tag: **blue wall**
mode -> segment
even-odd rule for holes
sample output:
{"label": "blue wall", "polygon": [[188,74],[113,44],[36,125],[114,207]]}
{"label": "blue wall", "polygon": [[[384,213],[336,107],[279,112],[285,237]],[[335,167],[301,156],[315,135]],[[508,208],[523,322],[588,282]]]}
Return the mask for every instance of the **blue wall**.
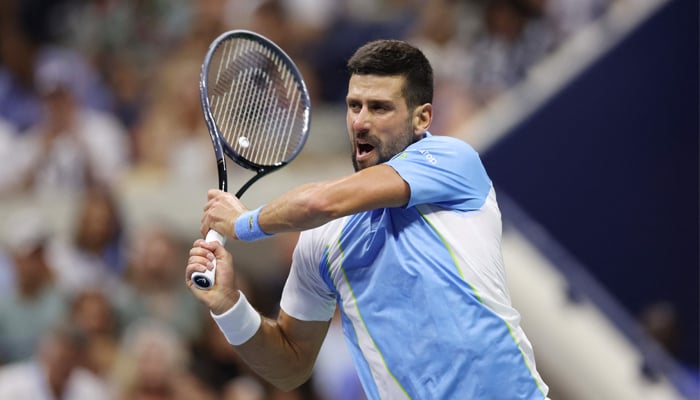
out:
{"label": "blue wall", "polygon": [[698,366],[699,285],[698,152],[698,3],[693,0],[674,0],[620,45],[568,86],[562,93],[514,129],[512,133],[482,155],[497,190],[506,193],[562,243],[634,316],[648,304],[669,299],[681,314],[683,338],[679,360]]}

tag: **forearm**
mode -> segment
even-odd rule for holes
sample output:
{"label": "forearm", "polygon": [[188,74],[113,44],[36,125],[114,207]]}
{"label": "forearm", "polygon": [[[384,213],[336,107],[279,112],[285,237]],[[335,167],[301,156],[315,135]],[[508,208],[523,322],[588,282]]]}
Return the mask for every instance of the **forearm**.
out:
{"label": "forearm", "polygon": [[258,375],[281,390],[291,390],[299,386],[308,380],[316,358],[309,358],[282,330],[275,320],[263,318],[260,328],[256,334],[247,342],[235,347],[237,352],[243,361]]}
{"label": "forearm", "polygon": [[264,206],[260,213],[259,222],[264,232],[275,233],[305,230],[320,226],[338,216],[334,215],[334,211],[324,203],[324,196],[329,195],[323,191],[328,184],[323,182],[304,185],[296,188],[271,201]]}
{"label": "forearm", "polygon": [[258,221],[263,231],[270,234],[282,232],[306,230],[320,226],[334,219],[364,211],[380,208],[404,206],[410,197],[410,188],[390,166],[376,166],[339,179],[303,185],[288,192],[266,204],[261,210]]}
{"label": "forearm", "polygon": [[217,309],[212,309],[212,315],[229,343],[235,346],[237,352],[250,368],[266,380],[283,390],[290,390],[304,383],[310,376],[315,360],[328,328],[329,321],[303,321],[295,319],[280,311],[277,320],[262,318],[242,294],[236,303],[229,309],[220,314],[216,314]]}
{"label": "forearm", "polygon": [[[276,320],[263,318],[238,288],[231,255],[218,241],[208,242],[198,238],[190,252],[185,273],[186,283],[196,297],[210,310],[210,314],[228,342],[233,345],[246,363],[264,378],[282,389],[290,389],[299,385],[308,379],[328,328],[329,321],[306,321],[295,319],[281,310]],[[201,290],[195,287],[191,277],[194,272],[203,272],[208,268],[212,268],[216,261],[217,282],[210,290]]]}

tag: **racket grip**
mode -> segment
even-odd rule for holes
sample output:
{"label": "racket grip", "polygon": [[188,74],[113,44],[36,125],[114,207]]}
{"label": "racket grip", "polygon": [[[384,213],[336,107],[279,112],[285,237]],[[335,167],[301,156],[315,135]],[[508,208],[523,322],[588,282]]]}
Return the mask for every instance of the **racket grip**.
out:
{"label": "racket grip", "polygon": [[[192,274],[191,279],[193,283],[198,289],[203,290],[207,290],[211,289],[214,285],[215,281],[216,263],[216,258],[212,262],[214,266],[211,270],[208,270],[204,272],[196,272]],[[217,241],[224,246],[226,240],[225,236],[222,235],[214,230],[210,230],[207,234],[205,240],[206,242],[210,242]]]}

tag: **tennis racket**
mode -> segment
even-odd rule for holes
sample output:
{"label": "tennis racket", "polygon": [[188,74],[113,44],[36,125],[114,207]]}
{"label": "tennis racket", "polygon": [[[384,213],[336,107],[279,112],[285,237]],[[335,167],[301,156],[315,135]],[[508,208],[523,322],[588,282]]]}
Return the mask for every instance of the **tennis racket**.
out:
{"label": "tennis racket", "polygon": [[[218,169],[219,190],[227,191],[227,179],[226,156],[241,166],[256,173],[239,190],[235,196],[240,198],[247,189],[260,178],[286,165],[297,156],[305,144],[310,124],[310,99],[306,85],[297,67],[286,53],[270,40],[254,32],[243,30],[234,30],[222,34],[212,42],[203,62],[200,78],[200,96],[204,116],[213,145]],[[202,273],[193,273],[191,279],[199,289],[209,290],[215,283],[215,268]],[[217,241],[225,245],[225,236],[211,229],[205,237],[206,242]]]}

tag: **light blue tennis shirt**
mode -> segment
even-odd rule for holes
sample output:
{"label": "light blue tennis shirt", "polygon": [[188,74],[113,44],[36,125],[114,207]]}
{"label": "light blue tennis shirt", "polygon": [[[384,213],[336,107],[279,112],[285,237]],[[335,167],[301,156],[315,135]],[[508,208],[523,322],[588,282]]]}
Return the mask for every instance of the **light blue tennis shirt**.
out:
{"label": "light blue tennis shirt", "polygon": [[410,185],[410,202],[403,208],[378,209],[349,216],[302,233],[294,253],[292,267],[282,295],[281,306],[286,313],[299,320],[326,321],[332,317],[337,303],[340,308],[345,336],[364,389],[369,399],[509,400],[546,398],[548,388],[536,370],[532,346],[520,326],[520,315],[511,305],[501,253],[501,217],[492,185],[476,151],[462,140],[427,134],[425,138],[411,145],[387,163]]}

